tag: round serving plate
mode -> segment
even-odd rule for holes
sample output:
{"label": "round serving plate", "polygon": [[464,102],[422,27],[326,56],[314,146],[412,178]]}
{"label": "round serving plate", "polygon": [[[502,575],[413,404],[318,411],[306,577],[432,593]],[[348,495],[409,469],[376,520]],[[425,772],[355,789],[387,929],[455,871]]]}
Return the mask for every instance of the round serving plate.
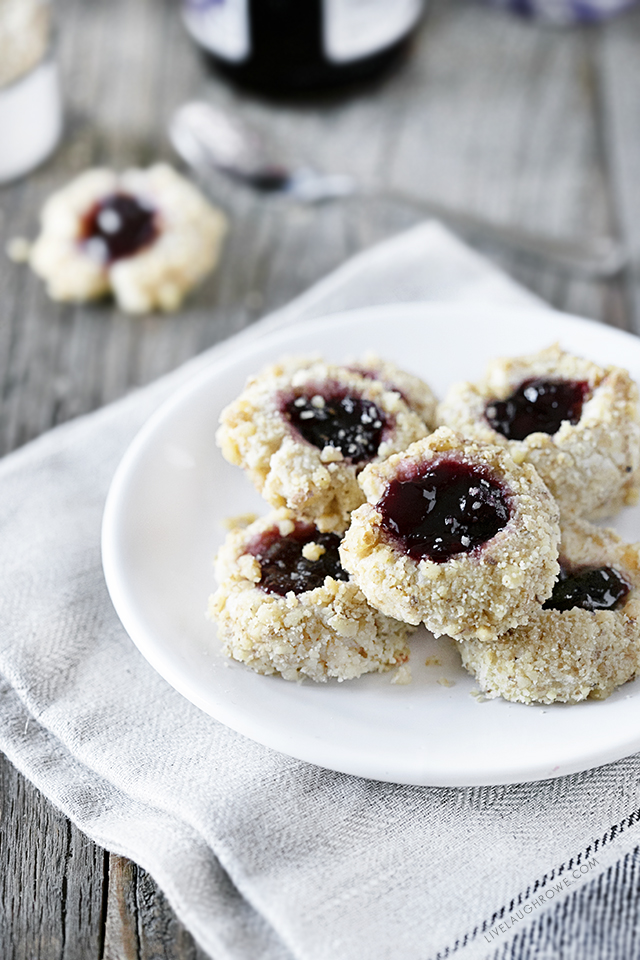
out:
{"label": "round serving plate", "polygon": [[[451,786],[517,782],[556,777],[621,758],[640,749],[640,680],[626,684],[605,701],[588,701],[575,705],[528,706],[476,697],[474,679],[463,670],[453,640],[432,638],[422,627],[411,641],[411,684],[391,684],[392,674],[368,675],[354,681],[298,684],[260,675],[222,655],[214,626],[205,616],[208,598],[214,588],[212,560],[225,535],[224,519],[248,512],[264,513],[269,509],[239,470],[224,461],[213,440],[220,412],[241,390],[248,376],[284,355],[323,354],[328,360],[344,362],[373,351],[424,378],[441,397],[453,380],[477,380],[491,357],[532,352],[557,341],[565,348],[600,363],[622,365],[640,380],[640,340],[591,321],[549,311],[481,305],[404,304],[357,310],[291,326],[243,343],[194,377],[157,411],[131,445],[115,475],[105,509],[103,528],[103,561],[107,584],[116,609],[131,639],[160,674],[190,701],[226,725],[267,746],[303,760],[345,773],[398,783]],[[640,508],[625,510],[612,525],[627,539],[640,540]]]}

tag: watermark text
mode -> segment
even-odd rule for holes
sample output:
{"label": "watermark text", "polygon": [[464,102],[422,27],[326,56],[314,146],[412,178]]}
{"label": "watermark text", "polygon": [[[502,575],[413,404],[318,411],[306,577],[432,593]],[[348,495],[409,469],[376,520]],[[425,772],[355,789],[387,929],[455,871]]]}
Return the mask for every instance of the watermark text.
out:
{"label": "watermark text", "polygon": [[568,888],[581,880],[593,870],[599,863],[594,857],[573,869],[568,876],[548,885],[537,897],[529,900],[515,910],[511,912],[509,916],[484,933],[484,937],[487,942],[492,942],[502,934],[509,932],[516,924],[535,912]]}

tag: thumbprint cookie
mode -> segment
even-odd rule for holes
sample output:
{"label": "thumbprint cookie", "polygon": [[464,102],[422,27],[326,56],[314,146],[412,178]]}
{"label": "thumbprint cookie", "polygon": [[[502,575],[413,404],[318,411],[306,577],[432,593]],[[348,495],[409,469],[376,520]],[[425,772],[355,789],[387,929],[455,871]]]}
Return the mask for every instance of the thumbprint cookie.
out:
{"label": "thumbprint cookie", "polygon": [[398,388],[348,368],[315,361],[289,359],[270,367],[249,381],[241,395],[222,412],[217,438],[225,459],[242,467],[263,497],[274,507],[287,507],[299,517],[314,523],[322,531],[343,531],[348,525],[351,511],[365,500],[356,478],[367,464],[381,461],[429,433],[421,417],[407,405]]}
{"label": "thumbprint cookie", "polygon": [[210,602],[210,615],[216,622],[224,653],[261,674],[278,674],[287,680],[311,679],[317,681],[353,679],[366,673],[386,671],[407,661],[409,653],[406,643],[412,627],[386,616],[370,606],[361,591],[340,563],[338,534],[319,531],[314,525],[298,519],[288,510],[281,509],[228,536],[217,557],[216,574],[220,585]]}
{"label": "thumbprint cookie", "polygon": [[531,464],[517,465],[502,447],[463,437],[446,428],[440,428],[434,434],[411,445],[408,449],[364,470],[359,480],[368,502],[355,511],[340,549],[342,561],[371,604],[389,616],[414,624],[422,622],[436,635],[446,634],[455,638],[476,637],[486,641],[525,621],[551,593],[558,571],[559,516],[556,503]]}
{"label": "thumbprint cookie", "polygon": [[495,360],[489,366],[484,380],[476,384],[463,382],[453,386],[438,411],[439,421],[463,434],[505,447],[517,463],[532,463],[558,502],[563,518],[580,517],[591,519],[612,515],[623,506],[637,502],[640,479],[640,422],[637,405],[638,391],[626,370],[613,366],[601,367],[587,360],[571,355],[554,345],[532,356]]}
{"label": "thumbprint cookie", "polygon": [[568,525],[563,524],[560,557],[560,572],[550,596],[524,626],[511,630],[491,643],[468,639],[459,644],[464,666],[475,675],[485,695],[523,703],[578,702],[586,698],[605,699],[618,686],[633,678],[640,669],[640,546],[625,544],[612,530],[596,528],[585,521],[576,521]]}

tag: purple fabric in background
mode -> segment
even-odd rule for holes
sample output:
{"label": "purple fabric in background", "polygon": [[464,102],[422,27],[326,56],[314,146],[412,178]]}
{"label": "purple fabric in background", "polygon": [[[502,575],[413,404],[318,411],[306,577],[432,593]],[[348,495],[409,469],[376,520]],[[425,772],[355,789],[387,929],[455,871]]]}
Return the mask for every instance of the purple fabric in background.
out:
{"label": "purple fabric in background", "polygon": [[638,0],[488,0],[492,5],[497,6],[510,10],[519,15],[559,25],[576,23],[597,22],[620,13],[634,5]]}

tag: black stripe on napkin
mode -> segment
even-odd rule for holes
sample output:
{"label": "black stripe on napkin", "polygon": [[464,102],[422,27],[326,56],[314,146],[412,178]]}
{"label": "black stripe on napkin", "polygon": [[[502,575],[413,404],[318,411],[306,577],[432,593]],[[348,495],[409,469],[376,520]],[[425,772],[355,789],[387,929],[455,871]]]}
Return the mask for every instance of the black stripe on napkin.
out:
{"label": "black stripe on napkin", "polygon": [[[489,931],[519,908],[528,902],[555,880],[563,879],[565,875],[586,862],[629,828],[640,822],[640,807],[618,823],[611,826],[600,838],[596,838],[581,852],[563,864],[543,875],[510,901],[453,943],[435,954],[431,960],[445,960],[475,940],[480,935]],[[553,911],[546,910],[540,916],[540,921],[531,928],[536,929],[543,926],[543,917],[557,917],[565,903],[576,904],[576,898],[581,900],[586,891],[596,889],[599,880],[620,868],[622,877],[627,876],[620,864],[626,864],[629,857],[633,857],[640,848],[640,846],[612,866],[595,881],[582,887],[567,897]],[[626,885],[620,888],[619,897],[631,900],[638,908],[640,897],[640,889],[636,886],[628,889]],[[512,954],[501,952],[504,948],[500,947],[498,953],[493,955],[493,960],[511,960]],[[621,960],[629,960],[640,957],[640,952],[619,954]],[[603,960],[617,960],[618,954],[602,954]],[[565,953],[549,954],[549,960],[560,957],[565,960]],[[508,946],[515,945],[516,940],[523,943],[522,938],[524,934],[509,942]],[[582,954],[578,960],[591,960],[591,955]],[[515,953],[512,960],[519,959],[528,955]],[[543,955],[531,954],[538,960],[548,960]],[[578,910],[578,906],[569,908]],[[594,901],[588,901],[593,905]]]}

